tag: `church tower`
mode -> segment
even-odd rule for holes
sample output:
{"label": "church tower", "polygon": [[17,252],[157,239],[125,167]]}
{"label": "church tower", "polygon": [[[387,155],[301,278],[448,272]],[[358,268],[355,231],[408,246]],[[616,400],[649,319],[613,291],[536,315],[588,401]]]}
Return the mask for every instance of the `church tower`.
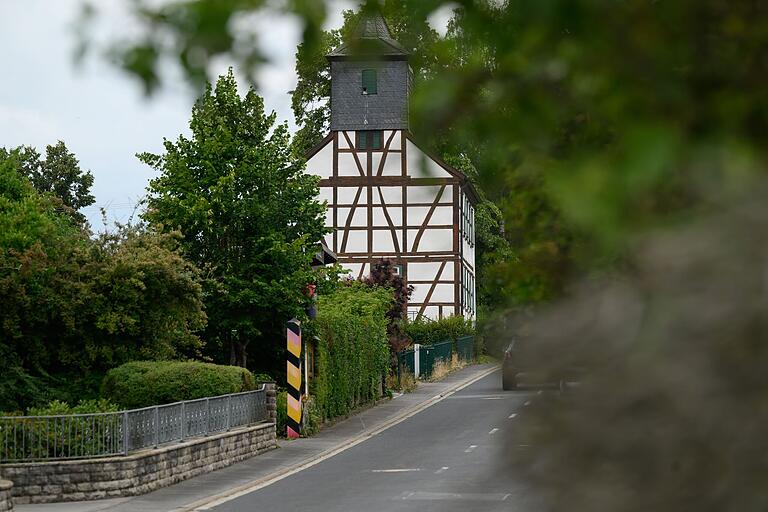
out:
{"label": "church tower", "polygon": [[408,100],[412,79],[407,52],[392,36],[386,22],[379,12],[362,13],[362,18],[350,40],[327,55],[331,70],[331,130],[375,131],[380,130],[408,130]]}
{"label": "church tower", "polygon": [[414,290],[407,306],[409,317],[440,318],[456,314],[473,320],[476,314],[474,212],[477,195],[472,185],[461,172],[420,149],[409,130],[409,98],[412,82],[407,52],[393,37],[382,15],[375,9],[363,11],[358,25],[349,40],[327,55],[331,72],[330,133],[307,154],[307,172],[320,177],[319,199],[327,202],[326,225],[330,232],[324,240],[353,278],[360,278],[370,273],[372,266],[383,259],[394,261],[398,272]]}

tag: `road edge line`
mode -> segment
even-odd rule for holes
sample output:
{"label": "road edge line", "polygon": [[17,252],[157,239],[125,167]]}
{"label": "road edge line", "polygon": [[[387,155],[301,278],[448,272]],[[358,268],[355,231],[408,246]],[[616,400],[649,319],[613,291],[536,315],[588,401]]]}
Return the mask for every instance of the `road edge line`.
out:
{"label": "road edge line", "polygon": [[376,427],[368,431],[363,431],[352,438],[322,452],[310,460],[300,462],[259,479],[239,486],[213,496],[202,499],[182,507],[174,508],[178,512],[193,512],[209,510],[214,507],[273,484],[287,477],[307,469],[347,450],[398,424],[471,385],[501,368],[499,364],[495,365],[479,374],[459,383],[440,394],[407,409]]}

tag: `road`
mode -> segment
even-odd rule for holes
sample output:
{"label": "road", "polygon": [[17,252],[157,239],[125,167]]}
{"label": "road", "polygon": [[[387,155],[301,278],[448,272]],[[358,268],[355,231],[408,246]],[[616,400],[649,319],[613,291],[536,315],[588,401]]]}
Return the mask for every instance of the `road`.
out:
{"label": "road", "polygon": [[521,414],[533,393],[523,391],[505,392],[501,390],[500,372],[497,371],[370,439],[320,463],[263,488],[212,508],[215,512],[272,511],[375,512],[406,511],[488,511],[517,510],[523,499],[524,491],[503,458],[505,444],[513,437],[516,415]]}

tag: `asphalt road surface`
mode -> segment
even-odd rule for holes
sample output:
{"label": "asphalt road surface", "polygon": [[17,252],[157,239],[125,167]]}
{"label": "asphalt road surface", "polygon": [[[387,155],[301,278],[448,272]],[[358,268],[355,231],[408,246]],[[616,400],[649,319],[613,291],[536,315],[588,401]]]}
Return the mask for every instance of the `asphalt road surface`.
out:
{"label": "asphalt road surface", "polygon": [[523,504],[525,491],[504,459],[505,447],[514,441],[515,420],[536,393],[521,391],[502,392],[500,371],[496,371],[453,395],[364,442],[320,463],[263,488],[212,508],[217,512],[283,511],[364,512],[419,511],[502,511],[527,509]]}

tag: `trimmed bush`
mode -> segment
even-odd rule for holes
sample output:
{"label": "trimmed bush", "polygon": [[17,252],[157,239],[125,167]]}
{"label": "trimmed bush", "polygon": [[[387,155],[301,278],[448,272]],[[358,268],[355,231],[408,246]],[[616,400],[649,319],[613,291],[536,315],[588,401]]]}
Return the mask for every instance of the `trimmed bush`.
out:
{"label": "trimmed bush", "polygon": [[161,361],[142,361],[127,363],[109,371],[103,380],[101,392],[102,396],[126,408],[136,408],[246,391],[256,389],[253,375],[246,368],[197,362]]}
{"label": "trimmed bush", "polygon": [[387,330],[387,315],[393,300],[392,292],[387,288],[367,288],[357,283],[337,289],[334,293],[319,297],[317,318],[306,335],[316,335],[318,339],[316,351],[316,377],[313,381],[313,394],[316,400],[316,413],[326,419],[347,415],[354,407],[378,398],[381,382],[388,369],[389,353]]}
{"label": "trimmed bush", "polygon": [[458,338],[475,334],[475,329],[471,321],[461,316],[450,316],[437,320],[428,320],[420,318],[414,321],[408,322],[405,326],[405,333],[413,342],[418,344],[429,345],[450,340],[455,343]]}

